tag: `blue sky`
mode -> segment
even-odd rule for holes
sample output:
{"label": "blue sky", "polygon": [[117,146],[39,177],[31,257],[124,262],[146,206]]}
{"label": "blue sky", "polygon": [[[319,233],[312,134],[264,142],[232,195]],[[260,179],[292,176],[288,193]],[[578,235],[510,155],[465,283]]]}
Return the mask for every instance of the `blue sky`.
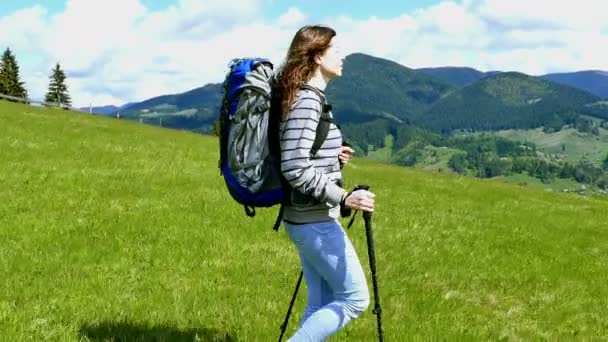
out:
{"label": "blue sky", "polygon": [[608,12],[604,9],[606,0],[553,1],[549,0],[248,0],[0,0],[0,49],[10,47],[17,57],[26,86],[33,98],[42,98],[47,87],[49,72],[58,61],[66,71],[71,95],[76,105],[103,105],[139,101],[158,95],[181,92],[212,82],[221,82],[230,58],[253,55],[268,57],[276,63],[280,62],[293,35],[301,25],[319,23],[334,26],[345,52],[359,52],[391,60],[411,68],[450,66],[466,66],[482,70],[520,71],[532,75],[593,69],[608,71],[608,31]]}
{"label": "blue sky", "polygon": [[270,5],[267,12],[269,16],[278,16],[290,7],[296,7],[307,13],[310,13],[317,17],[345,15],[352,17],[354,19],[362,19],[371,16],[375,16],[381,18],[389,18],[395,15],[395,13],[409,13],[421,8],[440,2],[436,0],[386,0],[382,1],[364,0],[277,0]]}
{"label": "blue sky", "polygon": [[[406,13],[440,2],[437,0],[389,0],[381,1],[359,0],[275,0],[267,2],[263,12],[270,18],[274,18],[279,16],[291,7],[296,7],[316,17],[343,15],[348,15],[356,19],[366,18],[372,15],[381,18],[391,17],[396,13]],[[65,10],[66,0],[47,0],[43,1],[31,0],[4,0],[0,2],[0,15],[7,14],[19,9],[30,7],[39,4],[43,5],[52,15]],[[165,9],[170,6],[175,4],[175,0],[143,0],[141,1],[150,11],[157,11]]]}

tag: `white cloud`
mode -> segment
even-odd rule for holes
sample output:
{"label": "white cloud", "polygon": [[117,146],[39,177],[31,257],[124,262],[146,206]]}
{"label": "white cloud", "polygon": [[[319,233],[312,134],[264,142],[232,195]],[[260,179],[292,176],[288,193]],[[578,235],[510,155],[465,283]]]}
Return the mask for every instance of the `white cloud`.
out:
{"label": "white cloud", "polygon": [[484,70],[515,70],[531,74],[540,74],[557,71],[572,71],[584,69],[608,69],[607,49],[603,47],[608,39],[608,12],[603,9],[602,0],[583,0],[575,2],[559,2],[547,0],[465,0],[460,2],[444,1],[428,8],[422,8],[408,15],[403,15],[390,19],[371,18],[357,21],[345,17],[327,18],[326,23],[336,25],[352,49],[395,60],[408,67],[459,66],[469,66]]}
{"label": "white cloud", "polygon": [[345,17],[341,17],[336,20],[328,20],[328,25],[336,28],[337,33],[337,37],[340,41],[346,54],[354,52],[361,52],[392,59],[399,57],[394,52],[398,52],[395,48],[404,44],[404,40],[419,29],[419,25],[413,18],[408,15],[403,15],[398,17],[390,19],[379,19],[375,17],[362,21],[358,21]]}
{"label": "white cloud", "polygon": [[229,59],[237,55],[246,55],[253,53],[264,55],[273,47],[273,40],[265,41],[250,38],[269,36],[277,42],[282,33],[270,27],[253,22],[259,10],[260,0],[244,0],[237,2],[212,0],[203,2],[196,0],[181,0],[163,11],[151,12],[138,0],[108,0],[103,3],[92,0],[68,0],[64,12],[46,19],[46,12],[41,6],[19,11],[0,19],[0,28],[3,33],[8,31],[11,41],[0,38],[0,42],[12,47],[19,59],[19,54],[34,50],[40,57],[37,64],[22,63],[23,77],[32,97],[41,100],[48,85],[48,75],[55,62],[60,62],[68,75],[67,83],[75,105],[102,104],[120,104],[132,100],[141,100],[158,95],[183,91],[211,82],[219,82],[223,76]]}
{"label": "white cloud", "polygon": [[277,24],[283,27],[291,27],[303,25],[306,23],[307,17],[304,13],[297,8],[292,7],[277,19]]}
{"label": "white cloud", "polygon": [[444,34],[455,35],[469,34],[473,32],[486,30],[485,23],[478,17],[471,12],[465,7],[453,2],[443,2],[427,9],[419,10],[416,14],[416,19],[424,29]]}
{"label": "white cloud", "polygon": [[0,46],[10,46],[12,50],[17,50],[25,52],[29,52],[41,45],[40,33],[44,32],[46,11],[44,7],[37,5],[33,7],[19,10],[8,16],[0,17]]}
{"label": "white cloud", "polygon": [[[48,75],[55,62],[60,62],[68,75],[68,84],[75,106],[117,104],[164,94],[181,92],[212,82],[222,82],[230,58],[246,56],[262,56],[271,58],[276,64],[282,62],[291,38],[301,25],[308,24],[310,14],[293,7],[273,20],[263,20],[265,7],[277,0],[243,0],[238,2],[221,0],[178,0],[176,4],[161,11],[150,11],[141,0],[107,0],[102,3],[95,0],[68,0],[62,13],[50,16],[44,7],[36,6],[18,11],[0,18],[0,45],[11,46],[22,66],[22,76],[33,98],[42,98],[48,84]],[[396,61],[412,68],[451,65],[469,66],[484,70],[515,70],[532,74],[587,69],[608,69],[608,12],[602,10],[602,0],[579,0],[575,2],[562,2],[545,0],[464,0],[446,1],[408,13],[395,13],[394,17],[359,20],[344,16],[327,18],[323,21],[336,29],[345,53],[362,52]]]}
{"label": "white cloud", "polygon": [[99,63],[103,63],[113,51],[124,48],[135,22],[147,13],[145,7],[139,3],[139,0],[106,0],[102,2],[90,0],[69,0],[65,11],[53,18],[43,45],[43,50],[49,54],[50,58],[61,62],[66,66],[66,70],[81,71],[94,67],[99,68]]}
{"label": "white cloud", "polygon": [[595,30],[607,24],[608,15],[605,9],[605,0],[588,0],[566,1],[536,0],[485,0],[480,2],[479,13],[485,17],[495,20],[505,25],[513,27],[525,25],[528,26],[545,26],[562,28],[581,29],[588,29]]}

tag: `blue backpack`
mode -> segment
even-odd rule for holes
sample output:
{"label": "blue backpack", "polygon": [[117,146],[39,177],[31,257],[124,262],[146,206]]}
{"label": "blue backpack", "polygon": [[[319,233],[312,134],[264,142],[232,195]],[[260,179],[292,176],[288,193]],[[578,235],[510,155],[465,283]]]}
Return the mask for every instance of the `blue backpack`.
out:
{"label": "blue backpack", "polygon": [[[273,229],[278,230],[283,214],[284,207],[290,200],[290,190],[280,171],[280,154],[278,150],[279,136],[278,125],[280,118],[271,114],[279,111],[271,111],[272,87],[274,76],[273,64],[266,58],[240,58],[232,60],[223,84],[223,96],[219,116],[220,154],[219,167],[229,193],[233,199],[244,207],[246,215],[250,217],[255,216],[255,208],[280,205],[279,213]],[[317,127],[316,137],[310,155],[315,155],[327,136],[331,120],[324,114]],[[325,97],[316,89],[306,85],[302,87],[315,91],[322,100],[325,114],[329,111],[330,106],[325,104]]]}

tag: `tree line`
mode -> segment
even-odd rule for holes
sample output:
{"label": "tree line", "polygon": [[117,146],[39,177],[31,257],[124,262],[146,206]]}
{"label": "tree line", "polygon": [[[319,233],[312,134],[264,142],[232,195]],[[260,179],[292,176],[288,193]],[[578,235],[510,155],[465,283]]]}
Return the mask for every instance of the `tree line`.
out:
{"label": "tree line", "polygon": [[539,179],[544,183],[549,183],[558,178],[563,179],[571,179],[584,184],[595,185],[604,190],[608,190],[608,154],[598,167],[584,155],[577,163],[571,163],[553,158],[538,152],[535,145],[529,142],[521,143],[490,135],[482,135],[452,138],[450,145],[464,151],[451,157],[448,164],[451,169],[462,174],[471,174],[481,178],[489,178],[503,175],[507,176],[512,174],[523,173]]}
{"label": "tree line", "polygon": [[[25,87],[25,83],[21,80],[20,69],[16,58],[11,49],[7,47],[0,60],[0,94],[25,99],[26,104],[29,101],[28,91]],[[45,97],[45,102],[61,107],[71,107],[71,98],[66,83],[66,77],[65,73],[62,69],[58,61],[51,71],[49,78],[49,85]]]}
{"label": "tree line", "polygon": [[[442,135],[420,127],[408,125],[395,125],[383,120],[377,120],[363,124],[345,124],[342,128],[345,140],[355,146],[357,150],[367,154],[369,145],[378,148],[383,147],[385,136],[389,134],[394,136],[393,151],[391,163],[404,166],[413,166],[421,161],[425,147],[430,146],[451,148],[460,151],[451,156],[448,163],[449,168],[458,173],[470,175],[481,178],[487,178],[517,174],[526,174],[539,179],[545,183],[549,183],[558,178],[571,179],[583,184],[595,185],[604,190],[608,190],[608,154],[599,167],[585,157],[575,163],[566,162],[540,152],[532,142],[517,142],[491,134]],[[578,118],[573,121],[573,128],[596,135],[597,126],[604,127],[604,122],[597,124],[586,118]]]}

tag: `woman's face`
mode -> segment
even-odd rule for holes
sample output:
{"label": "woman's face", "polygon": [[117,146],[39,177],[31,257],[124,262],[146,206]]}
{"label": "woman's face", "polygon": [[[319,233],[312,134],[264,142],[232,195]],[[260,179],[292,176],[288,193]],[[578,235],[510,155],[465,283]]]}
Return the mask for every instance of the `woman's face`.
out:
{"label": "woman's face", "polygon": [[321,72],[324,77],[328,80],[342,75],[342,68],[344,56],[341,52],[339,45],[334,37],[330,42],[328,49],[321,55],[320,55],[318,60]]}

